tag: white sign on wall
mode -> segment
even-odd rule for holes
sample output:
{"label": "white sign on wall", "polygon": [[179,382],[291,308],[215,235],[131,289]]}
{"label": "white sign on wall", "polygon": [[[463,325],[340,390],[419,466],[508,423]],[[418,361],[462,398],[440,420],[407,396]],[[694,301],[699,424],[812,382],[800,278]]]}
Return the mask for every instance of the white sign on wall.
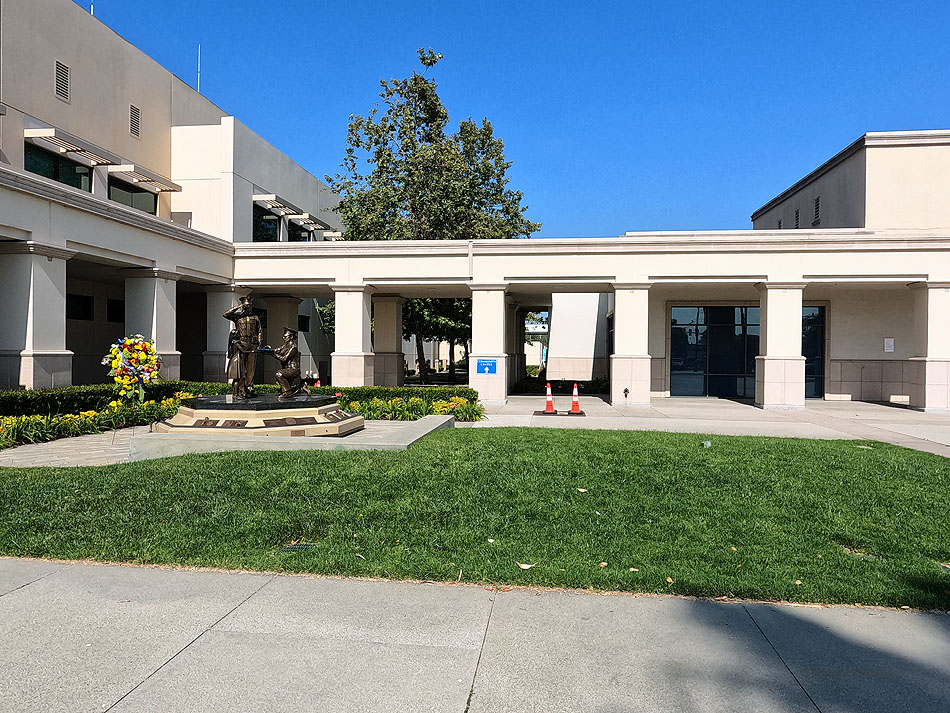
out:
{"label": "white sign on wall", "polygon": [[884,352],[891,353],[895,351],[895,338],[884,338]]}

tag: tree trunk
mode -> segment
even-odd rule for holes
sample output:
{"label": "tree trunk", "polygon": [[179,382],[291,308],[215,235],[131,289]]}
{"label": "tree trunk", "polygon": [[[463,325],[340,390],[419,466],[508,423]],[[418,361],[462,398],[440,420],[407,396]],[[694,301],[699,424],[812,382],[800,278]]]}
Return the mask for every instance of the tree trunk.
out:
{"label": "tree trunk", "polygon": [[415,337],[420,384],[429,384],[428,369],[425,358],[423,342],[421,336],[417,334]]}
{"label": "tree trunk", "polygon": [[449,369],[450,381],[453,385],[455,382],[456,366],[454,352],[455,342],[451,340],[448,341],[449,349]]}
{"label": "tree trunk", "polygon": [[468,363],[469,357],[469,342],[466,340],[463,344],[464,357],[464,361]]}

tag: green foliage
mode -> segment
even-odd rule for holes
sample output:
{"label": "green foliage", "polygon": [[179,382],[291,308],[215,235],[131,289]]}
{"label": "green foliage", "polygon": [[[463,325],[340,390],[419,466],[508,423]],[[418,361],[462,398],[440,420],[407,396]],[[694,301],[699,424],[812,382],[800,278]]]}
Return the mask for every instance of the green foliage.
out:
{"label": "green foliage", "polygon": [[[0,555],[129,562],[444,581],[480,582],[812,602],[834,602],[950,609],[950,575],[936,563],[949,561],[950,461],[943,457],[879,443],[636,432],[514,428],[455,428],[435,432],[404,451],[310,451],[204,454],[101,467],[0,469]],[[293,553],[280,552],[289,541],[314,543],[314,549]],[[877,557],[868,561],[848,554],[843,546]],[[528,571],[515,562],[536,564]]]}
{"label": "green foliage", "polygon": [[417,397],[405,399],[397,397],[387,401],[380,398],[373,398],[367,401],[347,401],[341,398],[341,404],[346,411],[363,415],[368,420],[395,420],[399,421],[416,420],[428,415],[453,415],[457,421],[478,421],[484,417],[484,408],[478,403],[469,402],[466,398],[457,396],[444,400],[427,401]]}
{"label": "green foliage", "polygon": [[76,413],[41,415],[0,416],[0,449],[17,445],[50,441],[56,439],[89,434],[131,426],[144,425],[174,415],[180,403],[176,398],[168,398],[158,402],[151,400],[143,402],[135,400],[112,401],[100,411],[88,410]]}
{"label": "green foliage", "polygon": [[421,49],[417,51],[424,70],[403,79],[381,80],[382,110],[377,103],[366,117],[353,115],[348,126],[347,145],[341,173],[325,179],[342,200],[335,209],[343,219],[345,239],[355,240],[515,238],[540,230],[541,224],[528,221],[521,203],[523,193],[507,188],[509,162],[505,160],[503,142],[494,136],[491,124],[484,118],[480,125],[470,119],[461,122],[455,134],[446,135],[449,116],[438,94],[436,82],[423,76],[443,55]]}
{"label": "green foliage", "polygon": [[[74,414],[89,410],[100,411],[118,397],[115,385],[103,385],[72,386],[53,389],[0,391],[0,416]],[[478,400],[478,393],[473,389],[461,387],[336,387],[331,385],[310,389],[314,393],[333,396],[340,392],[345,399],[356,400],[404,398],[408,399],[416,396],[428,402],[460,396],[474,402]],[[228,383],[164,380],[147,385],[145,389],[146,399],[159,401],[172,397],[180,391],[198,395],[218,395],[231,393],[231,387]],[[279,393],[279,386],[272,384],[262,384],[254,386],[258,393]]]}

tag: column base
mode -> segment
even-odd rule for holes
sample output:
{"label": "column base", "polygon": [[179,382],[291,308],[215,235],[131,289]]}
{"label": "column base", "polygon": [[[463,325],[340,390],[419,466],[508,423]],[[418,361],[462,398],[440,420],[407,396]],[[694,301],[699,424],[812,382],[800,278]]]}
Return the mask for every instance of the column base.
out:
{"label": "column base", "polygon": [[650,406],[651,360],[650,355],[619,355],[615,354],[610,356],[610,396],[612,405],[622,407]]}
{"label": "column base", "polygon": [[941,359],[921,357],[913,357],[908,360],[910,366],[907,384],[911,409],[927,412],[944,413],[950,411],[950,359]]}
{"label": "column base", "polygon": [[223,351],[205,351],[203,354],[203,379],[208,382],[228,382],[226,374],[227,368],[227,353]]}
{"label": "column base", "polygon": [[161,368],[159,372],[161,378],[167,380],[180,380],[181,353],[177,351],[171,352],[165,352],[159,351],[158,354],[162,357]]}
{"label": "column base", "polygon": [[805,384],[804,380],[805,360],[804,356],[786,357],[758,356],[755,358],[756,366],[755,398],[754,405],[759,408],[774,410],[800,410],[805,408]]}
{"label": "column base", "polygon": [[405,382],[404,354],[400,352],[374,352],[374,384],[382,386],[403,386]]}
{"label": "column base", "polygon": [[[503,405],[507,403],[508,385],[508,355],[484,355],[469,354],[469,386],[479,392],[479,400],[486,405]],[[491,361],[494,361],[494,373],[490,373],[492,369]],[[482,368],[479,372],[479,361],[482,361]]]}
{"label": "column base", "polygon": [[341,353],[333,352],[331,356],[331,383],[335,386],[374,386],[374,353]]}
{"label": "column base", "polygon": [[23,350],[0,352],[0,389],[22,389],[55,388],[72,385],[72,364],[73,352],[68,350]]}

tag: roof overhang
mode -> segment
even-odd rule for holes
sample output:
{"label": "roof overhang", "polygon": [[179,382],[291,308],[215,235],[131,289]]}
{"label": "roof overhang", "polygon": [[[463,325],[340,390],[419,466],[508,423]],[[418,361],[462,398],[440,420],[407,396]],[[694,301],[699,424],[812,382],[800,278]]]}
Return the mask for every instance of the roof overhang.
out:
{"label": "roof overhang", "polygon": [[274,194],[257,194],[252,196],[253,202],[259,206],[265,208],[276,215],[285,216],[295,216],[302,215],[303,211],[289,202]]}
{"label": "roof overhang", "polygon": [[91,166],[119,164],[122,160],[115,155],[95,145],[80,139],[59,129],[53,128],[26,128],[24,132],[24,139],[45,149],[64,154],[69,154],[71,158],[78,158]]}
{"label": "roof overhang", "polygon": [[178,192],[182,190],[181,186],[155,173],[135,164],[121,164],[115,165],[109,165],[108,170],[109,174],[140,187],[157,193],[162,192]]}
{"label": "roof overhang", "polygon": [[300,214],[288,216],[290,220],[309,230],[332,230],[332,227],[312,214],[308,213],[300,213]]}

